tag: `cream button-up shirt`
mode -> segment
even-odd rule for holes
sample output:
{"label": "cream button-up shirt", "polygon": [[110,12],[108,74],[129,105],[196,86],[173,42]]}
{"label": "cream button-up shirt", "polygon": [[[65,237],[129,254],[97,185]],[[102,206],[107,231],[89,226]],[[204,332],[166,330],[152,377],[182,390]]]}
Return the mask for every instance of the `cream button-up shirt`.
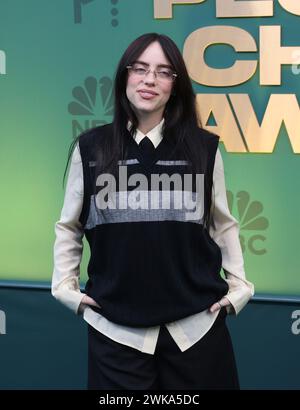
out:
{"label": "cream button-up shirt", "polygon": [[[84,232],[79,220],[83,202],[83,174],[82,163],[78,144],[74,150],[71,161],[63,206],[59,220],[55,223],[55,230],[56,238],[54,246],[54,268],[52,280],[52,295],[76,313],[82,313],[84,320],[100,332],[115,341],[149,354],[154,354],[159,332],[160,326],[141,328],[134,328],[120,325],[110,321],[84,304],[82,312],[78,310],[79,306],[84,295],[80,289],[79,280],[81,256],[82,258]],[[226,307],[228,313],[238,314],[254,293],[254,285],[245,278],[243,257],[239,237],[239,223],[230,213],[227,202],[223,163],[219,147],[216,154],[213,176],[214,192],[213,201],[215,227],[210,229],[210,234],[213,239],[220,247],[222,255],[222,265],[229,288],[227,296],[232,305]],[[212,313],[208,309],[201,312],[173,322],[164,324],[181,351],[187,350],[204,336],[212,326],[218,315],[219,311]],[[160,123],[146,134],[151,141],[156,148],[162,139],[162,129],[164,118]],[[138,144],[146,136],[138,129],[134,136],[135,140]]]}

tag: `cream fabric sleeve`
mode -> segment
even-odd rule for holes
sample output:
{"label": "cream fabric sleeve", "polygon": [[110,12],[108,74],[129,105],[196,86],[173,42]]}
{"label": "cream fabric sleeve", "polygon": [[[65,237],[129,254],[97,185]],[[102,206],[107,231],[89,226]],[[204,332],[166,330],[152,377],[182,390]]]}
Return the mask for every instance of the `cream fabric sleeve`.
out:
{"label": "cream fabric sleeve", "polygon": [[55,223],[55,233],[56,237],[54,245],[54,267],[51,288],[51,292],[54,297],[77,314],[83,313],[78,309],[84,294],[80,290],[79,277],[80,279],[80,263],[82,258],[83,246],[83,240],[84,231],[79,219],[82,208],[83,200],[83,176],[82,163],[78,143],[74,149],[71,159],[63,206],[59,220]]}
{"label": "cream fabric sleeve", "polygon": [[228,207],[224,171],[224,165],[219,147],[216,154],[213,178],[214,185],[212,206],[214,226],[210,227],[210,235],[219,246],[222,254],[222,265],[229,288],[228,294],[226,296],[231,304],[227,308],[228,313],[237,315],[247,303],[254,293],[254,285],[246,279],[244,268],[244,261],[239,236],[239,222],[232,216]]}

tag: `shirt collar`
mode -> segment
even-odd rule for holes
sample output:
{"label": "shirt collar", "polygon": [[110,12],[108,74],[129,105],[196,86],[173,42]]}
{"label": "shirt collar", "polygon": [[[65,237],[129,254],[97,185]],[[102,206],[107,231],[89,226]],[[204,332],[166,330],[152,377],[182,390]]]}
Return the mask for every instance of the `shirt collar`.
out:
{"label": "shirt collar", "polygon": [[[138,145],[142,139],[146,136],[149,138],[155,147],[156,148],[162,139],[162,129],[164,122],[164,118],[162,118],[161,122],[152,129],[146,134],[143,134],[138,128],[136,131],[134,136],[133,137],[135,140]],[[130,120],[129,122],[128,120],[127,128],[129,129],[131,124]]]}

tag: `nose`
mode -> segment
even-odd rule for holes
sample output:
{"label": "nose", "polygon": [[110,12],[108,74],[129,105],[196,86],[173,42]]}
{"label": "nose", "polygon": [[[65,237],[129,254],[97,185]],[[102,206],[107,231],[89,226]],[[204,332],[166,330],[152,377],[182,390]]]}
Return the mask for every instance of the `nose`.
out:
{"label": "nose", "polygon": [[154,83],[156,79],[156,77],[154,71],[149,71],[145,76],[144,78],[144,82],[147,83]]}

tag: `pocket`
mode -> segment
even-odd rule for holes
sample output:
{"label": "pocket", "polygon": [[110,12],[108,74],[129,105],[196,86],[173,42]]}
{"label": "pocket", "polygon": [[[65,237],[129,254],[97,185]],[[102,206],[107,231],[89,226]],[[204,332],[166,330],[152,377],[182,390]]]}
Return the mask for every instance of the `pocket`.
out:
{"label": "pocket", "polygon": [[101,308],[99,308],[93,305],[89,305],[89,307],[97,313],[101,313]]}
{"label": "pocket", "polygon": [[221,315],[221,317],[226,317],[228,314],[226,307],[227,306],[223,306],[220,310],[219,315]]}

